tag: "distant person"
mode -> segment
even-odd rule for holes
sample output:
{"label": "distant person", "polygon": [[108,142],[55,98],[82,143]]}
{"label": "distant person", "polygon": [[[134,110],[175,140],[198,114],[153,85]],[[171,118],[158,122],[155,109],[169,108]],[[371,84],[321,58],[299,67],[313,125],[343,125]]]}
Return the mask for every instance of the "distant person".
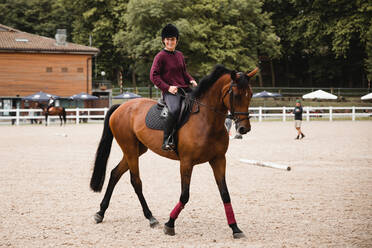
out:
{"label": "distant person", "polygon": [[31,110],[32,109],[31,106],[29,107],[25,107],[25,109],[30,109],[30,110],[28,113],[29,119],[30,117],[31,124],[35,124],[33,123],[37,124],[37,120],[34,118],[33,117],[35,116],[35,112]]}
{"label": "distant person", "polygon": [[48,111],[49,113],[49,109],[55,106],[55,100],[53,96],[51,96],[48,101],[47,113]]}
{"label": "distant person", "polygon": [[[230,132],[232,125],[232,121],[233,123],[232,119],[228,118],[226,118],[225,121],[225,126],[230,137]],[[235,137],[233,138],[236,139],[241,139],[243,138],[241,134],[240,133],[236,133]]]}
{"label": "distant person", "polygon": [[298,133],[297,137],[295,138],[296,140],[304,138],[305,136],[302,132],[301,130],[302,118],[303,109],[301,105],[301,101],[300,100],[296,100],[296,105],[293,112],[294,114],[295,123],[295,127]]}
{"label": "distant person", "polygon": [[[9,115],[13,117],[16,116],[16,112],[14,111],[10,112],[9,111]],[[15,125],[16,119],[11,118],[13,119],[11,119],[11,124],[14,125]],[[13,105],[12,110],[15,110],[16,108],[16,106],[14,106]]]}

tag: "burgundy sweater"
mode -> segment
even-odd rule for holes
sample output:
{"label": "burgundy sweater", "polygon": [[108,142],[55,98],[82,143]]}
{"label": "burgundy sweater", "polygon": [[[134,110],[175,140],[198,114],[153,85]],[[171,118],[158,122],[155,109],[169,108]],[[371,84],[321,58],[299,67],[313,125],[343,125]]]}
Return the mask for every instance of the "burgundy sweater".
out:
{"label": "burgundy sweater", "polygon": [[179,51],[169,52],[171,51],[161,50],[155,57],[151,68],[150,75],[150,80],[159,88],[164,92],[167,92],[170,86],[175,86],[183,88],[189,87],[190,80],[195,80],[187,73],[183,54]]}

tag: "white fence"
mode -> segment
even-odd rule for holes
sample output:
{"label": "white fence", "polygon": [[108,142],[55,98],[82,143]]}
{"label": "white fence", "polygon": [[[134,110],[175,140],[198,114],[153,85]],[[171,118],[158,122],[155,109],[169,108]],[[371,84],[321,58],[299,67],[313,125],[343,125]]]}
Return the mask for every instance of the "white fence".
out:
{"label": "white fence", "polygon": [[[313,107],[307,106],[303,108],[303,120],[309,121],[312,120],[323,120],[325,119],[331,121],[335,119],[351,119],[353,122],[357,119],[368,119],[372,120],[372,107],[354,107],[356,106],[348,107]],[[257,119],[260,122],[264,120],[276,120],[280,119],[284,122],[288,120],[293,120],[294,115],[293,114],[294,107],[252,107],[249,108],[252,117]]]}
{"label": "white fence", "polygon": [[[45,120],[45,116],[42,113],[42,109],[21,109],[1,110],[0,108],[0,122],[10,122],[13,124],[18,125],[23,122],[24,123],[31,122],[31,123]],[[66,109],[66,117],[67,121],[71,121],[77,124],[83,122],[102,121],[107,113],[108,108],[76,108],[72,109]],[[51,122],[59,124],[60,123],[59,116],[48,116],[48,124],[52,123]]]}
{"label": "white fence", "polygon": [[[307,121],[314,120],[327,120],[331,121],[339,119],[345,120],[349,119],[353,121],[360,119],[372,120],[372,107],[356,107],[303,107],[303,119]],[[1,110],[0,108],[0,123],[20,125],[22,123],[29,123],[38,120],[43,120],[46,118],[42,115],[42,111],[38,109],[23,109]],[[293,120],[293,112],[294,107],[252,107],[249,109],[252,119],[260,122],[266,120],[280,120],[282,121]],[[68,122],[76,123],[102,121],[107,113],[108,108],[78,108],[74,109],[66,109],[67,117]],[[58,124],[60,123],[58,116],[49,116],[48,121]]]}

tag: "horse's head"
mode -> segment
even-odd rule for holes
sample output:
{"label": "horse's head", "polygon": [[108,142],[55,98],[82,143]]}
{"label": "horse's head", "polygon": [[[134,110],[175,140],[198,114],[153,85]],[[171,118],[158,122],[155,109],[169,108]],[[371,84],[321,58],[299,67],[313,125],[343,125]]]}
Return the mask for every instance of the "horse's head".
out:
{"label": "horse's head", "polygon": [[223,88],[224,95],[223,100],[225,106],[229,109],[230,113],[229,117],[233,119],[235,122],[237,132],[241,134],[245,134],[251,130],[250,118],[248,110],[252,96],[252,90],[251,86],[249,82],[251,77],[252,77],[258,72],[258,67],[252,71],[245,74],[240,72],[236,73],[235,71],[231,72],[231,82]]}

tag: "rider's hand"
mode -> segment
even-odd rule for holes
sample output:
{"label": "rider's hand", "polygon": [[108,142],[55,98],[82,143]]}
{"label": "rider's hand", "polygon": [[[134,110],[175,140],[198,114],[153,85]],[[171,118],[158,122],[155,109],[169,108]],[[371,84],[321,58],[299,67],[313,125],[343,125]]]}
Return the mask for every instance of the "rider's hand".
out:
{"label": "rider's hand", "polygon": [[190,81],[190,82],[194,88],[195,86],[196,88],[197,84],[195,80],[194,80]]}
{"label": "rider's hand", "polygon": [[178,90],[177,86],[170,86],[168,90],[170,93],[175,94],[176,94]]}

